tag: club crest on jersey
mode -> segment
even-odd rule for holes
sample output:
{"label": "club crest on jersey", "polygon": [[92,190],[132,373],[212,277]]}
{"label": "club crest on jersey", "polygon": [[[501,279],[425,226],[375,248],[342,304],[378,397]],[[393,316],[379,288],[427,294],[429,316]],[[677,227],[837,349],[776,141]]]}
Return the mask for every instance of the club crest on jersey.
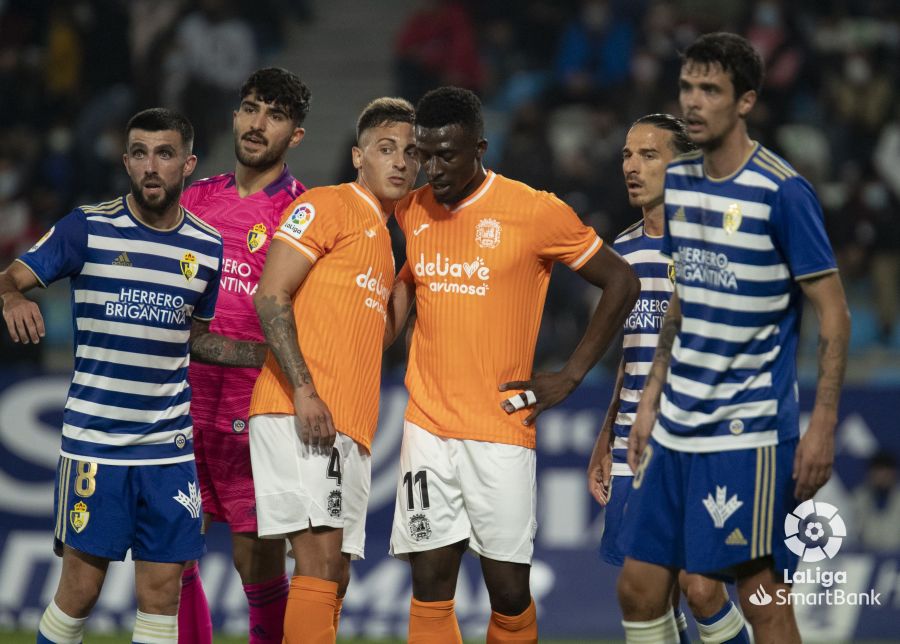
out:
{"label": "club crest on jersey", "polygon": [[476,227],[475,239],[479,246],[483,248],[494,248],[498,246],[500,242],[501,224],[496,220],[491,218],[487,218],[479,221]]}
{"label": "club crest on jersey", "polygon": [[281,226],[283,232],[296,239],[300,239],[315,217],[315,209],[312,203],[305,202],[297,205]]}
{"label": "club crest on jersey", "polygon": [[70,512],[70,522],[74,530],[78,533],[82,532],[88,524],[90,516],[90,512],[88,512],[87,506],[83,501],[79,501]]}
{"label": "club crest on jersey", "polygon": [[411,537],[417,542],[429,539],[432,534],[432,532],[428,518],[423,514],[419,513],[412,516],[409,521],[409,529]]}
{"label": "club crest on jersey", "polygon": [[675,266],[673,262],[669,262],[667,268],[667,274],[670,282],[674,284],[676,279],[676,271]]}
{"label": "club crest on jersey", "polygon": [[198,263],[195,255],[189,251],[185,252],[180,262],[181,272],[189,283],[196,275],[198,270]]}
{"label": "club crest on jersey", "polygon": [[257,252],[266,242],[268,235],[266,226],[262,223],[257,223],[247,232],[247,246],[250,252],[253,253]]}
{"label": "club crest on jersey", "polygon": [[40,248],[53,234],[56,226],[52,226],[28,251],[29,253],[33,252]]}
{"label": "club crest on jersey", "polygon": [[723,221],[722,225],[725,232],[730,235],[737,231],[741,225],[742,215],[739,207],[736,203],[732,203],[725,211],[723,215]]}
{"label": "club crest on jersey", "polygon": [[341,516],[342,508],[342,494],[340,490],[333,490],[329,495],[327,501],[327,511],[329,515],[335,518],[339,518]]}

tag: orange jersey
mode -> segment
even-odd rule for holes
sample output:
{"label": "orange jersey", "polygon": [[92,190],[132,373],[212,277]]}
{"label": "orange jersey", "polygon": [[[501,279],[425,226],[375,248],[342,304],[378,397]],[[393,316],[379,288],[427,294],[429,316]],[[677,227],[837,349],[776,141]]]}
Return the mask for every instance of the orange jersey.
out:
{"label": "orange jersey", "polygon": [[555,196],[490,172],[484,182],[469,198],[450,209],[436,201],[429,185],[417,190],[398,204],[395,215],[407,239],[407,263],[400,277],[415,283],[417,314],[406,379],[410,397],[405,419],[437,435],[449,438],[478,440],[535,447],[535,428],[521,424],[529,410],[507,414],[499,404],[514,392],[500,393],[497,387],[505,381],[530,379],[536,342],[553,262],[560,261],[578,271],[603,244],[593,229],[583,224],[573,210]]}
{"label": "orange jersey", "polygon": [[[337,430],[369,449],[377,426],[382,350],[387,302],[395,271],[390,238],[378,200],[357,182],[309,190],[288,206],[273,240],[287,244],[315,264],[292,299],[300,350],[310,371],[318,394],[330,410]],[[294,414],[292,389],[270,350],[253,392],[249,414]]]}

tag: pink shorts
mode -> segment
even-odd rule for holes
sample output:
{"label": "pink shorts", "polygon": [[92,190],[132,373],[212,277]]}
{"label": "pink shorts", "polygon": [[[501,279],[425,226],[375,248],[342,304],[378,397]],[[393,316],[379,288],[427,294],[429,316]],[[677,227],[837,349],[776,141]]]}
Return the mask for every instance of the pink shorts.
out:
{"label": "pink shorts", "polygon": [[202,430],[194,423],[194,447],[198,477],[201,491],[203,511],[211,516],[213,521],[228,523],[233,532],[257,532],[256,504],[250,457],[249,438],[245,425],[240,432],[225,432],[212,429]]}

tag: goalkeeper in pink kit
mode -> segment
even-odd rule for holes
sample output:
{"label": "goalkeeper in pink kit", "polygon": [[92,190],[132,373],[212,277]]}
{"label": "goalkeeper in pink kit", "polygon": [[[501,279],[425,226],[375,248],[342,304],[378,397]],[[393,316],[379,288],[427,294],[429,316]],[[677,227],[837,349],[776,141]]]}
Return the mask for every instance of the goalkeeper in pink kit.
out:
{"label": "goalkeeper in pink kit", "polygon": [[[285,162],[286,150],[299,144],[304,134],[302,123],[309,109],[310,91],[295,75],[283,69],[267,68],[254,72],[240,89],[241,100],[233,119],[236,171],[195,182],[183,194],[181,204],[220,232],[225,246],[216,314],[211,331],[243,342],[229,347],[206,343],[201,354],[193,353],[188,377],[192,388],[191,410],[194,426],[194,446],[205,521],[227,522],[232,532],[233,558],[249,602],[249,643],[282,642],[284,612],[289,586],[285,571],[285,545],[283,540],[260,540],[257,535],[256,508],[249,449],[248,412],[253,387],[267,351],[252,300],[260,277],[271,238],[279,224],[283,210],[306,189],[291,174]],[[188,644],[208,644],[212,637],[211,620],[196,561],[185,566],[179,612],[179,641]],[[199,362],[210,360],[231,365],[225,368]]]}

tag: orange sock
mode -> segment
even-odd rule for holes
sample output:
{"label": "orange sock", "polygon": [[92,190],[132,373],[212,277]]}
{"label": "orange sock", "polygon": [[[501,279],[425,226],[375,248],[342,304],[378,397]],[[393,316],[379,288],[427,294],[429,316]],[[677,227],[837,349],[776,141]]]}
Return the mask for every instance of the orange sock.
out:
{"label": "orange sock", "polygon": [[334,611],[333,616],[333,622],[335,634],[337,634],[338,629],[340,621],[343,599],[342,597],[337,597]]}
{"label": "orange sock", "polygon": [[410,612],[408,644],[462,644],[461,635],[454,611],[454,600],[430,602],[421,602],[413,598],[411,602]]}
{"label": "orange sock", "polygon": [[528,608],[520,614],[515,616],[508,616],[492,611],[485,644],[501,644],[510,642],[525,643],[538,643],[538,633],[535,604],[533,598]]}
{"label": "orange sock", "polygon": [[306,576],[294,576],[291,581],[284,621],[284,644],[334,644],[336,636],[334,625],[338,583]]}

